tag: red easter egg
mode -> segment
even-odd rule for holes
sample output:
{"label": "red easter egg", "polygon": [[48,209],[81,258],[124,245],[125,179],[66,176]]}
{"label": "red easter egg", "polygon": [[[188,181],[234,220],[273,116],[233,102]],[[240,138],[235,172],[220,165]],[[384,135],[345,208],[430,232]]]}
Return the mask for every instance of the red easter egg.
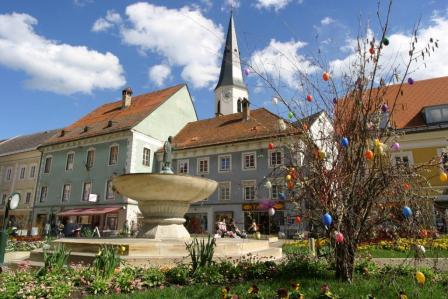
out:
{"label": "red easter egg", "polygon": [[300,216],[296,216],[295,219],[294,223],[295,221],[295,224],[300,224],[302,220]]}
{"label": "red easter egg", "polygon": [[372,46],[369,50],[369,52],[372,56],[373,55],[375,54],[375,50]]}
{"label": "red easter egg", "polygon": [[314,99],[313,98],[312,95],[307,95],[306,100],[310,102]]}
{"label": "red easter egg", "polygon": [[405,190],[409,190],[411,187],[411,185],[407,183],[405,183],[404,182],[403,187]]}
{"label": "red easter egg", "polygon": [[367,160],[372,160],[374,156],[374,153],[370,150],[366,150],[368,151],[365,151],[364,155]]}
{"label": "red easter egg", "polygon": [[268,146],[268,147],[270,150],[274,148],[274,144],[273,143],[269,143]]}
{"label": "red easter egg", "polygon": [[322,76],[322,77],[324,81],[328,81],[330,78],[330,74],[328,72],[324,72]]}

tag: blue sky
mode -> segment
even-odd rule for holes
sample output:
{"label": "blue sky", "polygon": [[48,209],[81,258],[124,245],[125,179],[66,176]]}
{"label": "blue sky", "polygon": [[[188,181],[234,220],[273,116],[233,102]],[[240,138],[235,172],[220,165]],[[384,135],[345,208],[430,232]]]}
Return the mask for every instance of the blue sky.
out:
{"label": "blue sky", "polygon": [[[157,1],[139,2],[133,1],[75,0],[56,1],[0,0],[0,82],[1,98],[0,139],[66,126],[102,104],[119,99],[123,87],[132,86],[135,95],[185,82],[190,88],[199,118],[213,117],[214,101],[213,89],[216,83],[224,39],[229,17],[229,2],[233,2],[235,20],[242,60],[260,68],[270,76],[281,78],[285,88],[294,88],[296,78],[288,67],[277,61],[279,52],[294,59],[301,66],[311,72],[322,72],[310,62],[319,49],[330,70],[347,61],[352,53],[350,46],[357,34],[368,25],[377,32],[376,1],[342,0],[338,1],[310,0],[233,0]],[[414,75],[416,79],[448,75],[448,42],[443,40],[448,34],[448,1],[395,0],[393,6],[390,30],[391,48],[396,52],[406,52],[406,40],[417,20],[421,19],[421,37],[433,36],[440,39],[440,50],[432,59],[430,67],[424,70],[416,67]],[[246,78],[253,107],[263,106],[275,112],[284,113],[284,109],[269,103],[273,93],[261,85],[258,78],[252,74]]]}

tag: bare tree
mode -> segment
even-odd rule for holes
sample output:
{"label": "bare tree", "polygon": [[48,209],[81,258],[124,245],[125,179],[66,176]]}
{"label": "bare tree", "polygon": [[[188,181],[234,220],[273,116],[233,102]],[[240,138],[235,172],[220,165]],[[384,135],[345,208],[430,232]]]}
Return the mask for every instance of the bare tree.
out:
{"label": "bare tree", "polygon": [[[358,36],[353,60],[345,73],[341,76],[333,78],[326,64],[317,56],[313,65],[320,68],[324,74],[318,76],[308,73],[292,60],[290,65],[296,69],[299,91],[288,99],[282,95],[282,83],[266,74],[260,66],[250,65],[251,71],[256,73],[264,84],[271,89],[275,96],[289,111],[288,115],[302,132],[289,146],[289,150],[305,157],[302,165],[289,165],[282,173],[290,190],[290,199],[296,202],[300,213],[311,223],[319,223],[323,232],[330,241],[337,278],[352,282],[356,250],[359,244],[387,230],[395,237],[399,234],[417,238],[425,228],[430,230],[433,222],[432,203],[434,193],[428,182],[427,174],[431,167],[438,167],[440,162],[436,159],[417,165],[410,165],[404,161],[392,161],[391,154],[399,148],[399,138],[402,132],[394,127],[393,116],[400,98],[407,97],[403,92],[404,84],[414,84],[410,78],[411,66],[419,61],[424,63],[425,53],[437,47],[437,41],[430,38],[421,49],[417,48],[418,24],[414,29],[412,38],[409,42],[409,55],[407,61],[398,66],[392,61],[382,62],[384,49],[390,44],[387,37],[392,4],[390,0],[385,7],[385,14],[381,14],[381,6],[378,2],[377,18],[380,30],[376,37],[369,28],[363,35]],[[323,129],[318,132],[310,130],[307,116],[310,111],[326,111],[332,123],[332,129]]]}

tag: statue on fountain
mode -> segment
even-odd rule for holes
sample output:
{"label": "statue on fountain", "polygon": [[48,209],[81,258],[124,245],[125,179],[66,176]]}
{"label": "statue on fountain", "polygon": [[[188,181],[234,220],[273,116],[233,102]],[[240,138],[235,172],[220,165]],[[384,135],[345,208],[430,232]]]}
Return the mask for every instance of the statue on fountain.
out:
{"label": "statue on fountain", "polygon": [[172,158],[172,136],[169,136],[167,141],[164,144],[164,148],[163,146],[164,151],[163,156],[162,168],[161,173],[166,174],[173,174],[173,172],[171,168]]}

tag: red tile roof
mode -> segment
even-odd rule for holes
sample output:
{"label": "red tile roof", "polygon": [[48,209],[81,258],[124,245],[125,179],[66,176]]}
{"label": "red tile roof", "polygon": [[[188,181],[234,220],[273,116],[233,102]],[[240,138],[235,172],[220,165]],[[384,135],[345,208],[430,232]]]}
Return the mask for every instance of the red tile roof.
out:
{"label": "red tile roof", "polygon": [[[132,104],[128,107],[122,108],[122,100],[105,104],[96,109],[69,126],[64,128],[64,134],[59,134],[47,141],[44,145],[48,145],[76,140],[84,138],[116,132],[132,128],[149,115],[174,94],[182,88],[186,84],[180,84],[175,86],[153,92],[132,97]],[[110,127],[108,127],[109,120],[112,122]],[[83,131],[87,126],[87,131]]]}
{"label": "red tile roof", "polygon": [[242,117],[243,113],[236,113],[188,123],[173,139],[173,147],[176,149],[183,149],[215,145],[274,137],[290,135],[299,133],[299,131],[286,121],[287,129],[284,131],[280,131],[278,121],[280,117],[270,112],[264,108],[254,110],[250,111],[250,119],[244,121]]}

